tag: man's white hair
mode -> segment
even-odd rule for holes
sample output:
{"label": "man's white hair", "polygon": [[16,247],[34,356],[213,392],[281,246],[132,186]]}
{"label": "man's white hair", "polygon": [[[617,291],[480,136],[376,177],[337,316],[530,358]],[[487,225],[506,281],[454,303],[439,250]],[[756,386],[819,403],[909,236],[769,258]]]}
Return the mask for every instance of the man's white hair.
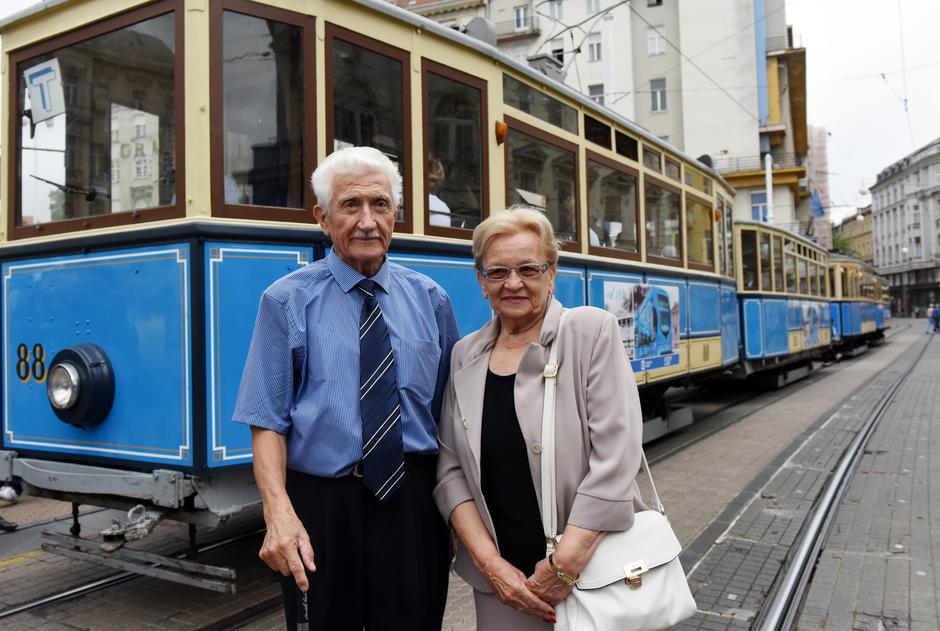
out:
{"label": "man's white hair", "polygon": [[402,187],[403,183],[402,178],[395,164],[383,153],[374,147],[349,147],[336,151],[328,156],[315,170],[311,177],[311,184],[319,206],[328,214],[332,208],[333,200],[333,184],[338,176],[361,176],[371,174],[380,174],[387,177],[392,194],[393,207],[398,208],[401,203]]}

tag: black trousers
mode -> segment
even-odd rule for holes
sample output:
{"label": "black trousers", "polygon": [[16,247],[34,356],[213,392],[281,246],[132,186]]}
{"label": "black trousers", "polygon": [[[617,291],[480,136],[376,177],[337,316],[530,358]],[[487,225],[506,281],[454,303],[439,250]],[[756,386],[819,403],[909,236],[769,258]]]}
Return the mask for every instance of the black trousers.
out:
{"label": "black trousers", "polygon": [[[432,493],[436,480],[436,456],[424,457],[409,471],[392,497],[381,503],[354,475],[335,479],[315,477],[292,470],[287,471],[287,491],[296,512],[308,532],[314,551],[317,572],[309,573],[308,609],[311,631],[440,631],[447,597],[449,558],[449,532],[432,499]],[[298,591],[292,577],[281,577],[288,630],[296,629]]]}

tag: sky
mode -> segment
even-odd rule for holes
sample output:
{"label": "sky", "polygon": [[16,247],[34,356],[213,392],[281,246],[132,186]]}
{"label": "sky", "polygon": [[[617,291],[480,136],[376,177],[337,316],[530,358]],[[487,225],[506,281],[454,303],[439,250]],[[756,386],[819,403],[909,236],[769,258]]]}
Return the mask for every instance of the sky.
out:
{"label": "sky", "polygon": [[[835,222],[854,211],[854,207],[870,204],[870,196],[859,193],[874,184],[879,171],[940,136],[940,0],[786,0],[786,17],[794,32],[794,45],[806,47],[807,71],[808,124],[827,127],[832,217]],[[902,102],[906,95],[907,113]]]}
{"label": "sky", "polygon": [[[836,222],[870,202],[870,196],[861,192],[874,184],[879,171],[940,136],[940,24],[940,0],[786,0],[787,22],[793,26],[795,46],[805,46],[807,58],[807,123],[828,129],[828,158],[830,178],[831,216]],[[0,19],[33,4],[36,0],[0,0]],[[683,2],[702,2],[708,0],[679,0]]]}

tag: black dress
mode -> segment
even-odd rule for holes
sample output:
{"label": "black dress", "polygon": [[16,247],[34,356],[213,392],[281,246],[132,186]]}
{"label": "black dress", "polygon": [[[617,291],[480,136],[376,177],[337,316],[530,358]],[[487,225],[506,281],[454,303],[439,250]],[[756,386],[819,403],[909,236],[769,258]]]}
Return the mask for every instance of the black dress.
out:
{"label": "black dress", "polygon": [[527,448],[519,424],[514,405],[514,389],[515,375],[497,375],[488,370],[484,394],[481,433],[481,486],[486,505],[492,519],[501,556],[528,576],[533,573],[536,563],[545,557],[545,543],[539,507],[527,456]]}

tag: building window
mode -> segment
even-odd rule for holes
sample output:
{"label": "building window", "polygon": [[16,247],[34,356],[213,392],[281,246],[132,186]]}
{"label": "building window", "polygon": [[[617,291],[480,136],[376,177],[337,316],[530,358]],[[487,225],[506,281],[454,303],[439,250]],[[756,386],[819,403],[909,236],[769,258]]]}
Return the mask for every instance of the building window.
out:
{"label": "building window", "polygon": [[767,222],[767,198],[765,192],[761,192],[757,193],[750,193],[752,221]]}
{"label": "building window", "polygon": [[590,16],[600,11],[600,0],[587,0],[587,11]]}
{"label": "building window", "polygon": [[666,90],[666,78],[654,79],[650,80],[651,111],[655,112],[660,111],[664,111],[667,109]]}
{"label": "building window", "polygon": [[588,86],[589,91],[589,95],[591,99],[600,105],[604,105],[604,84],[594,84]]}
{"label": "building window", "polygon": [[588,43],[589,61],[594,62],[602,59],[601,42],[598,35],[592,35]]}
{"label": "building window", "polygon": [[549,12],[550,16],[554,19],[559,20],[563,18],[563,7],[562,0],[549,0]]}
{"label": "building window", "polygon": [[146,119],[144,114],[140,113],[135,115],[134,120],[134,134],[135,138],[142,138],[147,136],[147,130]]}
{"label": "building window", "polygon": [[117,160],[111,160],[111,180],[112,184],[116,184],[120,182],[120,162]]}
{"label": "building window", "polygon": [[523,31],[529,28],[529,5],[522,5],[514,7],[514,26],[516,31]]}
{"label": "building window", "polygon": [[656,26],[647,29],[648,56],[661,55],[665,53],[665,44],[664,39],[659,29],[663,29],[663,26]]}
{"label": "building window", "polygon": [[135,168],[135,178],[144,178],[149,176],[149,162],[147,158],[135,158],[134,162]]}

